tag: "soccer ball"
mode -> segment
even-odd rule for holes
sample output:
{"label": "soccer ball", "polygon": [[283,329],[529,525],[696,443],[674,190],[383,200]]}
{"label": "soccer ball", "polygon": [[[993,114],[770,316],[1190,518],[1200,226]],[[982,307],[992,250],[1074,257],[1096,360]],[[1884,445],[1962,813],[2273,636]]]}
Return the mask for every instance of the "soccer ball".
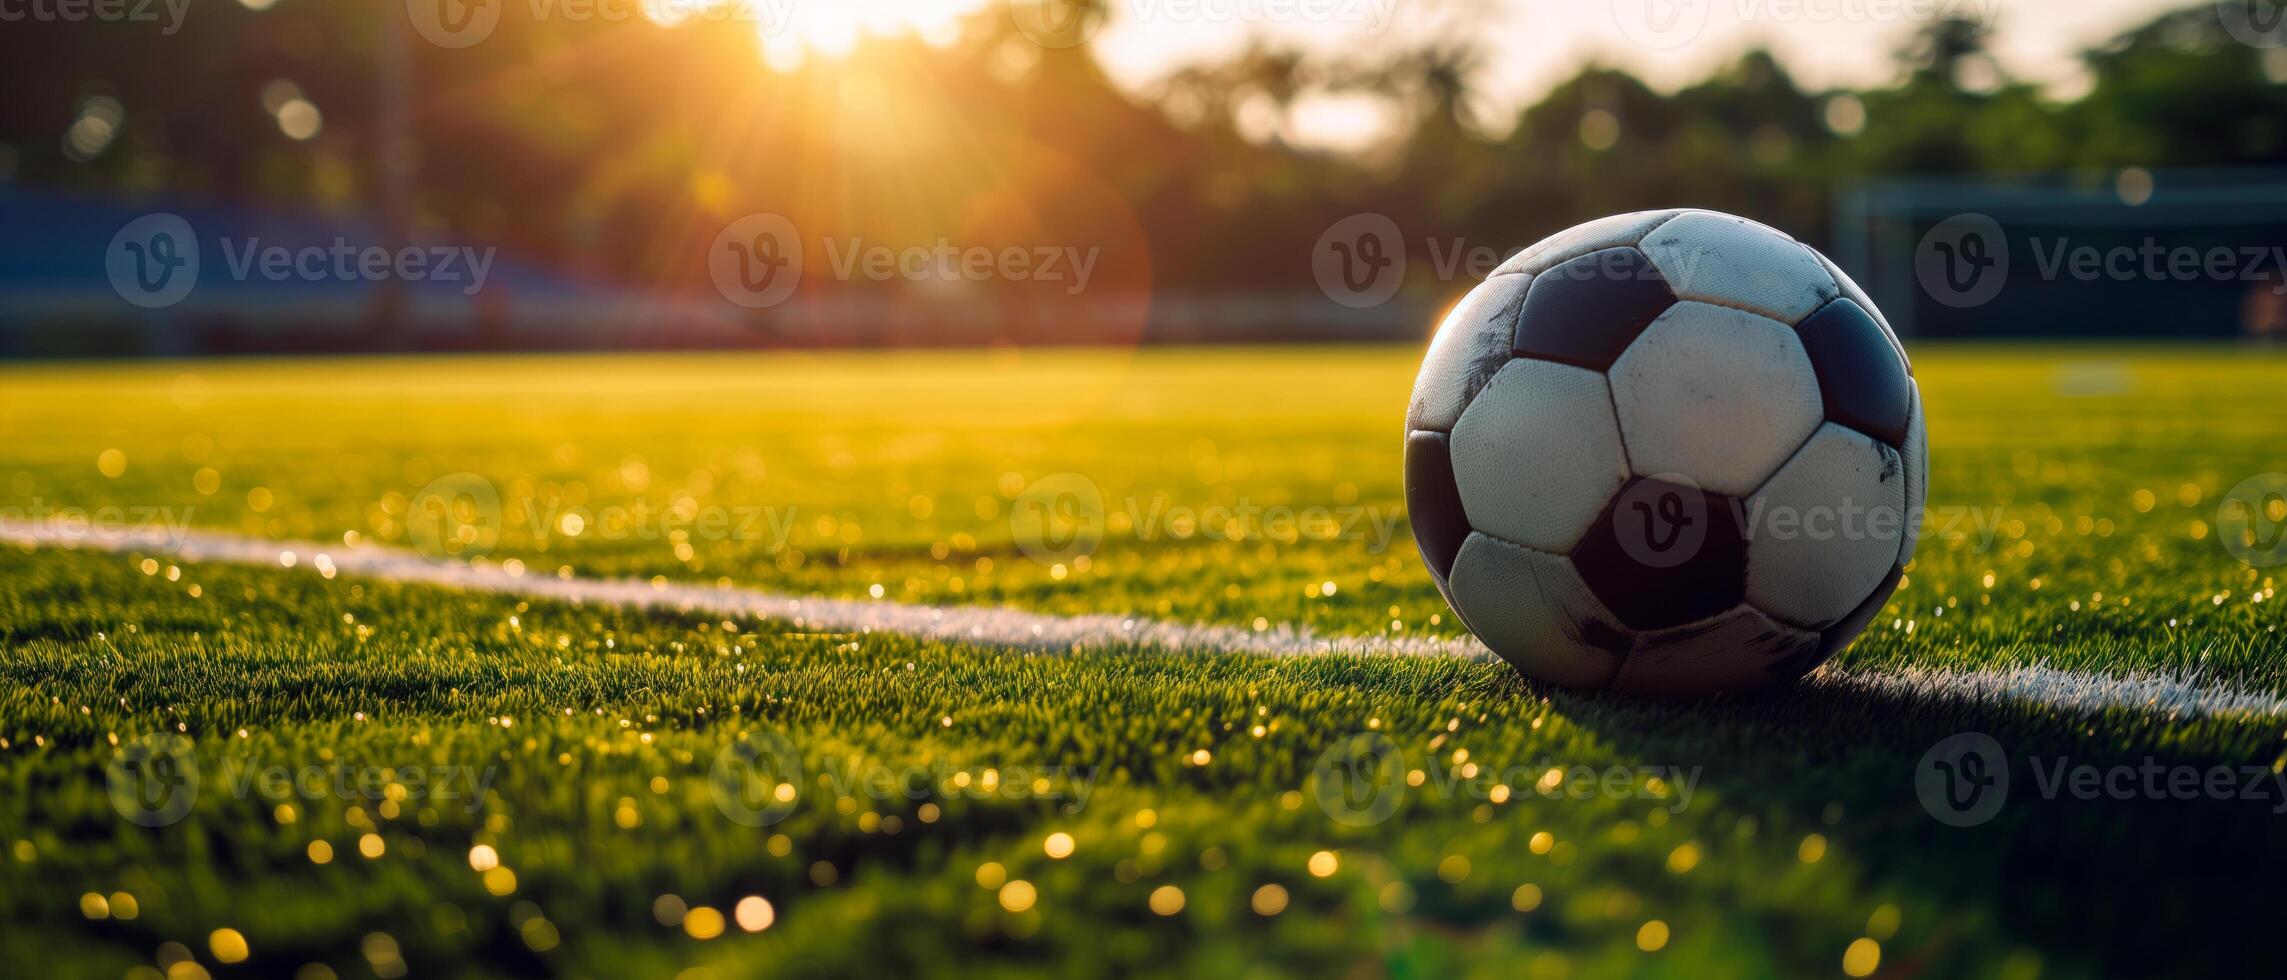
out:
{"label": "soccer ball", "polygon": [[1814,669],[1852,640],[1885,605],[1913,552],[1925,498],[1926,440],[1920,396],[1902,347],[1868,296],[1822,254],[1765,225],[1700,209],[1609,216],[1559,233],[1503,263],[1453,310],[1431,344],[1409,404],[1404,481],[1410,518],[1422,555],[1453,611],[1491,649],[1528,676],[1562,686],[1690,698],[1790,681]]}

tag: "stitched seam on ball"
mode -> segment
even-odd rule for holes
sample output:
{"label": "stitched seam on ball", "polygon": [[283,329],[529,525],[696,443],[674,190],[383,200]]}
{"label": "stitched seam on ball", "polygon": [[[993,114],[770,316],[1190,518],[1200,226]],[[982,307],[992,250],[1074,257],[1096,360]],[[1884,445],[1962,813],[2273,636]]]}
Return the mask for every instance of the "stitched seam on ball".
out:
{"label": "stitched seam on ball", "polygon": [[[1570,561],[1569,555],[1546,551],[1515,543],[1485,531],[1473,529],[1473,533],[1495,544],[1531,554],[1555,558],[1566,566],[1580,585],[1584,594],[1606,618],[1620,625],[1630,638],[1629,649],[1621,651],[1605,651],[1613,656],[1615,663],[1611,673],[1594,689],[1607,689],[1613,685],[1634,651],[1635,645],[1642,640],[1642,632],[1627,628],[1624,622],[1610,610],[1592,586],[1582,579],[1578,570]],[[1537,574],[1533,576],[1533,588],[1550,606],[1548,591]],[[1576,641],[1601,650],[1605,649],[1588,643],[1585,639],[1566,633]]]}

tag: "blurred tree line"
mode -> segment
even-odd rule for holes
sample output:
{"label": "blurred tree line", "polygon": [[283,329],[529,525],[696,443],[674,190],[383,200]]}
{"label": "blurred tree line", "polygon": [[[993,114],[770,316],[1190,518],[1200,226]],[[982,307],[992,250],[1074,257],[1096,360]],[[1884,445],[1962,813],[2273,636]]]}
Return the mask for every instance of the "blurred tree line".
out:
{"label": "blurred tree line", "polygon": [[[1752,51],[1702,81],[1665,95],[1622,72],[1591,65],[1509,119],[1486,121],[1477,79],[1491,51],[1465,13],[1430,41],[1335,58],[1272,46],[1178,73],[1140,97],[1118,91],[1085,49],[1032,44],[993,3],[950,43],[870,38],[855,55],[779,71],[760,63],[752,24],[650,25],[526,17],[518,3],[482,45],[449,51],[412,34],[399,4],[260,3],[196,7],[171,37],[150,24],[10,24],[0,31],[0,173],[25,186],[385,217],[394,196],[414,233],[489,241],[588,277],[645,286],[704,289],[706,268],[691,261],[729,220],[757,210],[786,214],[806,231],[904,245],[932,241],[1098,243],[1114,284],[1187,290],[1308,286],[1310,246],[1331,221],[1364,210],[1390,215],[1407,233],[1511,249],[1579,220],[1622,210],[1692,203],[1753,215],[1819,243],[1827,234],[1833,189],[1857,176],[2042,172],[2287,164],[2287,54],[2235,41],[2208,2],[2157,18],[2084,55],[2092,83],[2078,98],[2057,99],[2000,71],[1968,23],[1932,23],[1900,52],[1896,84],[1862,91],[1807,91],[1768,53]],[[1274,124],[1301,99],[1324,93],[1370,94],[1398,106],[1399,130],[1364,153],[1341,155],[1292,147]]]}

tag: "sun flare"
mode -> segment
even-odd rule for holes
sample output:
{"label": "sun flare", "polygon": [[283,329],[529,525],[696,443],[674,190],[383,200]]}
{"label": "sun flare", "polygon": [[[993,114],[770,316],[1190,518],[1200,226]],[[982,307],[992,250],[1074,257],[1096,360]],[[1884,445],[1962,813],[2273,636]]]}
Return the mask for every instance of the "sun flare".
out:
{"label": "sun flare", "polygon": [[933,46],[948,47],[960,38],[963,19],[983,8],[989,0],[644,0],[646,18],[665,27],[697,22],[736,22],[753,24],[761,41],[764,64],[777,71],[794,71],[809,57],[838,58],[849,54],[865,37],[913,36]]}

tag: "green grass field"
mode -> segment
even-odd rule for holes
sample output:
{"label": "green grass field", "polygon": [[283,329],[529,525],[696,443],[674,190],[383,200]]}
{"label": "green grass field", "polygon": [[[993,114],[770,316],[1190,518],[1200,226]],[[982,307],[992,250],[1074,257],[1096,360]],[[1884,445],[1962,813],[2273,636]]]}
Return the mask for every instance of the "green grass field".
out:
{"label": "green grass field", "polygon": [[[290,569],[8,545],[0,564],[0,972],[103,976],[174,974],[717,976],[910,972],[1573,976],[1904,975],[2011,977],[2246,972],[2268,960],[2287,891],[2287,714],[2124,705],[2093,712],[1838,682],[1689,706],[1538,689],[1498,663],[1427,657],[1258,657],[1185,650],[1040,653],[483,594]],[[7,367],[0,375],[0,509],[113,508],[235,534],[475,555],[534,577],[656,578],[828,596],[1363,634],[1458,637],[1403,524],[1399,430],[1416,351],[1360,349],[497,358]],[[1966,349],[1917,352],[1932,434],[1931,515],[1917,559],[1892,605],[1835,666],[1853,677],[2020,667],[2188,678],[2205,687],[2287,698],[2276,578],[2222,546],[2218,506],[2240,480],[2282,467],[2287,359],[2241,349]],[[2012,754],[2014,792],[1990,823],[1954,829],[1926,814],[1912,784],[1917,759],[1961,731],[1990,733]],[[2043,799],[2035,771],[2056,763],[2230,769],[2269,799]],[[124,819],[105,781],[120,753],[177,736],[198,768],[188,813],[154,828]],[[1403,757],[1386,820],[1338,820],[1321,755],[1370,734]],[[716,797],[727,748],[791,746],[801,779],[764,821],[738,822]],[[1044,485],[1100,493],[1102,538],[1085,555],[1042,556],[1025,511]],[[482,484],[503,500],[471,552],[432,491]],[[339,768],[396,772],[369,785],[334,785]],[[269,784],[271,769],[321,773],[305,788]]]}

